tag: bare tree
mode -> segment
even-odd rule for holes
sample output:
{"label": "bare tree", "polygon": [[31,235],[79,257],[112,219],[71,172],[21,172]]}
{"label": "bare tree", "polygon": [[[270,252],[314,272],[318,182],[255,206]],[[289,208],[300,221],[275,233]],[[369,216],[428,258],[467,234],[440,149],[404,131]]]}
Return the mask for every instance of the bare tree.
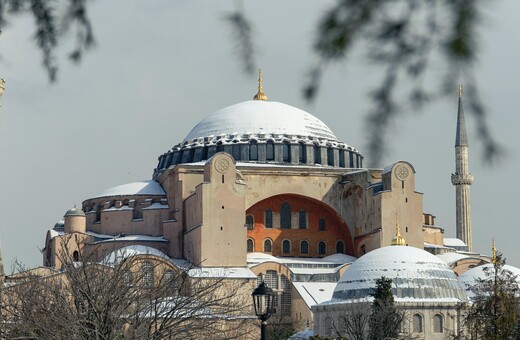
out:
{"label": "bare tree", "polygon": [[92,261],[91,255],[73,262],[71,257],[63,259],[63,269],[52,274],[42,276],[32,271],[27,271],[4,289],[2,294],[0,338],[47,338],[51,333],[53,338],[82,339],[115,339],[128,338],[151,339],[199,339],[206,338],[219,339],[244,338],[256,326],[256,318],[251,315],[250,296],[254,283],[222,277],[190,277],[188,268],[177,268],[167,259],[152,255],[123,256],[114,262],[108,258],[101,262]]}

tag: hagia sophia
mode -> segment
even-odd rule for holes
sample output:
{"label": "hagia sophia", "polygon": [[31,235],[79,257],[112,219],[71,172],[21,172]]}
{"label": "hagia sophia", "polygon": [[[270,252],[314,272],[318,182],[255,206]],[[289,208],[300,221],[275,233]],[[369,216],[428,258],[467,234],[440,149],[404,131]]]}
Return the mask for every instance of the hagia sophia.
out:
{"label": "hagia sophia", "polygon": [[[395,303],[407,313],[402,331],[419,339],[443,339],[460,331],[459,308],[469,300],[465,285],[483,273],[481,269],[493,259],[472,249],[470,194],[473,177],[469,171],[468,147],[461,87],[457,111],[454,107],[455,155],[455,170],[451,177],[456,193],[456,238],[445,238],[443,227],[436,225],[434,214],[423,207],[423,193],[415,186],[416,170],[410,162],[399,160],[380,169],[363,167],[364,157],[355,147],[337,139],[333,131],[316,116],[290,105],[269,100],[264,92],[261,74],[255,98],[214,111],[193,127],[179,143],[160,155],[149,179],[113,187],[67,211],[64,216],[44,237],[43,266],[60,270],[62,263],[61,252],[65,249],[75,261],[88,253],[101,262],[116,251],[127,250],[135,256],[154,255],[168,259],[173,270],[184,270],[180,263],[188,263],[210,277],[222,277],[250,282],[253,287],[263,281],[276,292],[275,311],[270,320],[289,325],[297,332],[310,327],[316,335],[330,336],[343,331],[337,321],[355,304],[369,297],[375,286],[375,280],[383,276],[392,278]],[[76,243],[69,242],[72,234]]]}

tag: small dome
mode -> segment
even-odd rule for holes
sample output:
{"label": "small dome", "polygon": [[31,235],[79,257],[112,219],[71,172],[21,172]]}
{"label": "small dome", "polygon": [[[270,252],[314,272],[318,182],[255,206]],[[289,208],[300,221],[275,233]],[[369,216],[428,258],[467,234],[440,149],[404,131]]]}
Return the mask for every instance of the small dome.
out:
{"label": "small dome", "polygon": [[376,280],[383,277],[392,279],[392,292],[397,301],[422,300],[431,301],[435,300],[450,301],[458,301],[467,300],[466,295],[455,274],[442,260],[424,250],[413,247],[395,245],[377,249],[366,254],[353,263],[346,271],[340,279],[333,294],[333,299],[352,300],[369,298],[376,286]]}
{"label": "small dome", "polygon": [[197,138],[223,135],[231,135],[235,134],[239,135],[248,134],[252,135],[265,134],[293,135],[298,136],[312,137],[334,141],[338,141],[336,137],[330,129],[320,120],[311,114],[292,106],[283,103],[260,100],[250,100],[226,107],[213,113],[198,123],[186,137],[183,142],[191,141]]}
{"label": "small dome", "polygon": [[75,216],[85,216],[85,214],[82,209],[74,207],[75,208],[70,209],[65,213],[64,217]]}
{"label": "small dome", "polygon": [[[468,297],[473,297],[473,293],[471,292],[471,288],[479,279],[484,280],[489,277],[486,273],[486,270],[489,275],[494,275],[494,266],[491,262],[471,269],[465,272],[459,276],[459,280],[463,286],[466,290]],[[518,283],[520,287],[520,269],[516,267],[508,265],[504,265],[503,269],[508,271],[512,273],[516,278],[517,283]]]}
{"label": "small dome", "polygon": [[147,195],[166,195],[160,184],[154,180],[145,180],[141,181],[125,184],[113,187],[106,190],[94,198],[106,197],[113,196],[124,196]]}
{"label": "small dome", "polygon": [[53,230],[63,231],[64,229],[64,222],[65,221],[61,220],[57,222],[56,222],[54,226]]}

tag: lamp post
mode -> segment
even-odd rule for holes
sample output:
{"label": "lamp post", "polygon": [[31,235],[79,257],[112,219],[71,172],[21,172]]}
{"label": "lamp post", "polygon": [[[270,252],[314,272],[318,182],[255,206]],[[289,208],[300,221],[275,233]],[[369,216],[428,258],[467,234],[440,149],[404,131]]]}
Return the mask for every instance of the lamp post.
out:
{"label": "lamp post", "polygon": [[271,315],[273,308],[275,294],[273,290],[270,288],[262,281],[258,287],[254,290],[252,294],[255,311],[256,316],[261,320],[261,340],[267,340],[266,327],[267,329],[267,320]]}

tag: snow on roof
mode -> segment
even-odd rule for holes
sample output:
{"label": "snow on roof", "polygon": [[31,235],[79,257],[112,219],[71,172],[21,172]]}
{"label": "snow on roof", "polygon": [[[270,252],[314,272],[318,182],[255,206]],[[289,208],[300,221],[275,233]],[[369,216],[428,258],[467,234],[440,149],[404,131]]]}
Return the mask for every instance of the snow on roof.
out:
{"label": "snow on roof", "polygon": [[336,283],[324,282],[292,282],[293,285],[305,302],[308,307],[319,304],[323,302],[331,300],[334,290],[336,286]]}
{"label": "snow on roof", "polygon": [[153,180],[145,180],[141,181],[125,184],[110,188],[98,195],[92,198],[97,198],[113,196],[122,196],[145,195],[166,195],[159,183]]}
{"label": "snow on roof", "polygon": [[418,248],[406,246],[389,246],[374,250],[362,256],[347,269],[340,279],[333,295],[335,299],[351,300],[365,298],[373,292],[376,280],[383,276],[392,279],[392,292],[396,298],[406,298],[434,300],[452,298],[466,301],[466,295],[455,274],[441,259],[430,253]]}
{"label": "snow on roof", "polygon": [[307,327],[302,331],[298,332],[289,337],[288,340],[306,340],[314,336],[314,332]]}
{"label": "snow on roof", "polygon": [[[470,288],[476,283],[478,279],[484,280],[489,277],[486,273],[486,270],[492,277],[495,271],[493,263],[488,263],[471,269],[465,272],[459,276],[459,280],[463,286],[466,290],[468,297],[472,298],[474,295]],[[504,265],[503,269],[508,271],[512,273],[516,278],[517,283],[520,285],[520,269],[516,267],[508,265]]]}
{"label": "snow on roof", "polygon": [[444,238],[444,245],[448,247],[467,247],[467,245],[461,240],[457,238]]}
{"label": "snow on roof", "polygon": [[98,235],[94,237],[97,237],[102,239],[93,243],[96,244],[110,242],[125,242],[129,241],[150,242],[166,242],[170,241],[163,236],[134,235],[119,235],[113,236],[96,234]]}
{"label": "snow on roof", "polygon": [[268,254],[257,252],[247,253],[247,263],[251,266],[257,265],[257,264],[270,261],[287,265],[287,266],[292,268],[296,265],[302,264],[303,265],[316,265],[316,269],[321,266],[334,265],[342,265],[342,264],[354,262],[357,258],[348,255],[342,254],[338,254],[332,255],[322,258],[311,258],[289,257],[276,257]]}
{"label": "snow on roof", "polygon": [[333,133],[323,122],[314,116],[302,110],[289,105],[277,102],[250,100],[223,108],[211,114],[198,123],[185,138],[184,142],[193,140],[197,138],[215,136],[226,134],[278,134],[308,136],[333,140],[338,140]]}
{"label": "snow on roof", "polygon": [[450,265],[462,259],[470,257],[468,255],[457,252],[451,252],[442,254],[435,255],[442,260],[448,265]]}
{"label": "snow on roof", "polygon": [[147,210],[164,209],[168,209],[169,207],[168,205],[164,205],[160,203],[156,202],[147,207],[146,207],[141,210]]}
{"label": "snow on roof", "polygon": [[152,255],[161,257],[167,259],[171,259],[167,255],[155,248],[139,245],[132,245],[117,249],[108,254],[103,260],[102,263],[110,264],[114,264],[119,262],[124,259],[134,256],[139,255]]}
{"label": "snow on roof", "polygon": [[187,261],[183,259],[171,259],[170,261],[178,267],[187,270],[190,277],[203,278],[243,278],[256,279],[257,277],[249,268],[245,267],[195,267]]}

